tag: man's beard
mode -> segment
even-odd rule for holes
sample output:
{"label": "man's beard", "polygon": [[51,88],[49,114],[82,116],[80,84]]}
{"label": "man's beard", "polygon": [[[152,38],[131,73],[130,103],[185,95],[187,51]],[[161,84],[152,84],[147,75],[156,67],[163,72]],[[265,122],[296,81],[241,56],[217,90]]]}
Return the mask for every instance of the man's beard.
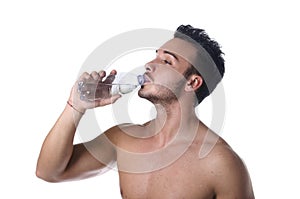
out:
{"label": "man's beard", "polygon": [[179,98],[183,88],[185,86],[186,80],[184,77],[183,79],[178,81],[172,88],[162,85],[156,85],[158,92],[154,93],[143,93],[143,91],[139,91],[138,94],[141,98],[144,98],[148,100],[154,104],[170,104],[176,101],[178,101],[178,97]]}

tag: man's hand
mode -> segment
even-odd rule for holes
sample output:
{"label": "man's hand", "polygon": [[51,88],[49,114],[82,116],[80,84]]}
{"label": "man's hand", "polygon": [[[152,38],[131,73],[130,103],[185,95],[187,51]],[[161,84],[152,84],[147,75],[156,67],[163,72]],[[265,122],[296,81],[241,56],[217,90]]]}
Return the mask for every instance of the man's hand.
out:
{"label": "man's hand", "polygon": [[114,80],[114,76],[117,72],[114,70],[112,70],[107,78],[103,81],[106,75],[106,71],[101,71],[98,73],[94,71],[90,74],[86,72],[82,74],[76,82],[72,89],[68,102],[77,110],[82,113],[84,113],[86,109],[89,109],[97,107],[103,106],[114,103],[114,102],[122,96],[118,94],[105,98],[101,98],[94,101],[85,101],[80,99],[80,94],[78,91],[78,83],[82,81],[87,82],[101,82],[106,84],[110,84]]}

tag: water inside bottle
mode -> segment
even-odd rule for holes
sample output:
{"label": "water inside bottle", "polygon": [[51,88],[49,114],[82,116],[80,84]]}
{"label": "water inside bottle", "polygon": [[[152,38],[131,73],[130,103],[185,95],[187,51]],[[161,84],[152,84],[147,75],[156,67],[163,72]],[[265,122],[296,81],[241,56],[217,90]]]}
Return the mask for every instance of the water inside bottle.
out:
{"label": "water inside bottle", "polygon": [[124,73],[126,74],[119,74],[115,76],[114,77],[114,81],[111,83],[107,83],[101,82],[94,80],[90,80],[80,81],[78,84],[78,91],[80,94],[80,99],[86,101],[93,101],[99,99],[103,99],[111,97],[112,95],[119,94],[126,94],[131,92],[141,85],[145,83],[144,76],[142,75],[136,75],[128,73]]}

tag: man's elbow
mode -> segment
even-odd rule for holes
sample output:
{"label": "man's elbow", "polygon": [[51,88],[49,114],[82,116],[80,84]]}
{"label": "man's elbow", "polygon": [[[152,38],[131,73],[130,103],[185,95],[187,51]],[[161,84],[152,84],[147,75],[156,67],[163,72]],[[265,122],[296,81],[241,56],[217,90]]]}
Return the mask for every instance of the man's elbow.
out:
{"label": "man's elbow", "polygon": [[55,183],[63,181],[58,179],[60,178],[56,177],[54,176],[56,175],[47,174],[49,173],[39,170],[41,169],[36,169],[36,173],[35,173],[37,177],[45,181],[51,183]]}

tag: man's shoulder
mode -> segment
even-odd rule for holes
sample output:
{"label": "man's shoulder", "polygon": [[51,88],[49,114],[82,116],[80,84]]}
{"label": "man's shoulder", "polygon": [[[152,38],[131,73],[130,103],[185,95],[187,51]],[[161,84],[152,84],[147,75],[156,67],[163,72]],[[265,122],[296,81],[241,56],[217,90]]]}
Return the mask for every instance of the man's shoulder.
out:
{"label": "man's shoulder", "polygon": [[210,182],[214,189],[220,192],[225,192],[230,190],[236,194],[244,195],[242,194],[246,192],[248,196],[252,194],[252,187],[250,177],[248,172],[246,166],[243,161],[235,151],[220,137],[218,143],[214,147],[212,151],[202,160],[207,163],[203,164],[206,165],[204,170],[209,173],[210,177]]}
{"label": "man's shoulder", "polygon": [[206,164],[206,165],[210,165],[208,169],[213,170],[218,173],[233,172],[238,172],[237,168],[244,168],[245,166],[242,160],[236,152],[232,149],[230,145],[225,142],[220,136],[209,153],[204,157],[200,157],[200,161],[201,159],[210,164]]}
{"label": "man's shoulder", "polygon": [[141,125],[130,123],[123,123],[114,126],[108,129],[105,133],[105,134],[111,141],[115,143],[115,144],[120,143],[120,140],[126,140],[135,138],[137,136],[135,135],[138,131],[139,133],[143,127],[143,125]]}
{"label": "man's shoulder", "polygon": [[112,127],[105,132],[108,134],[116,134],[120,136],[122,136],[120,135],[127,136],[125,135],[130,136],[134,132],[138,130],[141,130],[143,127],[143,125],[136,124],[130,123],[121,123],[123,124],[119,124]]}
{"label": "man's shoulder", "polygon": [[241,161],[241,159],[238,155],[231,147],[231,146],[220,137],[219,138],[217,142],[212,150],[210,154],[208,154],[209,158],[216,163],[216,166],[222,166],[225,164],[232,164],[232,166],[237,164],[237,163]]}

